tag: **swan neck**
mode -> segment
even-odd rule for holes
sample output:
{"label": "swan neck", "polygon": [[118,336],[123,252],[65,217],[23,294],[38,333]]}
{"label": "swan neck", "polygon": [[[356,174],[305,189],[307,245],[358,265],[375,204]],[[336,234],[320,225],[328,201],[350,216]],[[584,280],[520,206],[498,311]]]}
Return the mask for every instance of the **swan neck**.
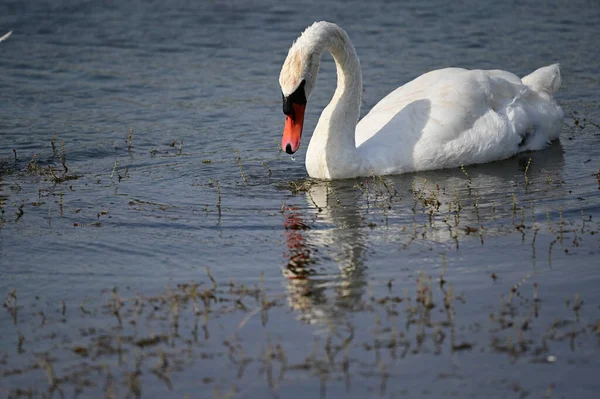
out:
{"label": "swan neck", "polygon": [[[337,31],[329,35],[329,39],[327,43],[327,48],[332,55],[336,64],[337,80],[337,86],[333,97],[330,106],[342,101],[346,107],[348,114],[354,115],[353,121],[357,123],[360,112],[360,108],[362,96],[362,76],[360,62],[355,49],[345,31],[340,28]],[[354,130],[351,135],[354,139]]]}
{"label": "swan neck", "polygon": [[356,148],[355,135],[356,126],[359,118],[362,95],[362,77],[359,59],[355,49],[345,31],[335,25],[330,29],[325,30],[325,40],[319,41],[322,45],[321,54],[326,48],[332,55],[336,64],[337,76],[337,86],[331,101],[323,111],[313,134],[307,155],[307,168],[313,177],[333,178],[343,177],[347,173],[352,174],[361,164]]}

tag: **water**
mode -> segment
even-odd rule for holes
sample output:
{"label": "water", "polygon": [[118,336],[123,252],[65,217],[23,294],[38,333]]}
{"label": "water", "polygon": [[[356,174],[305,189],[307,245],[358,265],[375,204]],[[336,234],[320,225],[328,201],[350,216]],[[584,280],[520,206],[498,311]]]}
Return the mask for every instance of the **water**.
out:
{"label": "water", "polygon": [[[600,8],[596,1],[502,3],[421,1],[417,2],[316,2],[302,5],[286,2],[145,2],[133,3],[4,1],[0,6],[0,34],[15,31],[0,47],[0,197],[3,211],[0,232],[0,291],[6,307],[0,314],[0,391],[4,396],[80,394],[84,396],[203,397],[389,397],[410,396],[504,397],[509,396],[594,397],[598,389],[598,296],[600,111],[597,94],[600,59],[595,45]],[[390,90],[429,70],[447,66],[506,69],[523,76],[543,65],[561,62],[564,83],[556,97],[568,113],[560,140],[547,149],[500,162],[452,170],[325,183],[307,181],[303,164],[310,133],[334,89],[335,70],[331,56],[324,56],[318,85],[307,109],[304,141],[295,162],[278,149],[283,123],[277,75],[290,44],[307,25],[321,19],[334,21],[348,31],[361,59],[365,89],[362,115]]]}

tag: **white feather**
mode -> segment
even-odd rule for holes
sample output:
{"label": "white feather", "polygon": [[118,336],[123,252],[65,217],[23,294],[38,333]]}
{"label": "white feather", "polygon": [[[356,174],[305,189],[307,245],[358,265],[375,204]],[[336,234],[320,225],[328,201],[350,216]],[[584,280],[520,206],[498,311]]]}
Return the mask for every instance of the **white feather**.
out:
{"label": "white feather", "polygon": [[7,32],[4,36],[0,37],[0,42],[1,42],[7,39],[12,35],[12,31]]}

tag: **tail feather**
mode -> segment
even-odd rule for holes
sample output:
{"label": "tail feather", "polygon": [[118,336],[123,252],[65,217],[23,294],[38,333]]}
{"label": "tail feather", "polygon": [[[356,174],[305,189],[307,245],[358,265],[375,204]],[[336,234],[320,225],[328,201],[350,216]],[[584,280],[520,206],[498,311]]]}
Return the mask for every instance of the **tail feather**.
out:
{"label": "tail feather", "polygon": [[557,91],[561,84],[561,76],[559,63],[547,66],[537,69],[537,70],[521,79],[524,84],[537,91],[544,91],[552,94]]}

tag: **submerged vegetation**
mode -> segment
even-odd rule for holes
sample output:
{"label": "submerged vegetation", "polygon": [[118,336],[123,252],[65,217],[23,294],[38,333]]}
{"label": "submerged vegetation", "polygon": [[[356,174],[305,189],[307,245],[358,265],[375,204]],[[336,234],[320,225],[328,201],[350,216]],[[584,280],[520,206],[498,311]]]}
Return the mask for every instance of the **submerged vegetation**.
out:
{"label": "submerged vegetation", "polygon": [[[401,290],[390,283],[385,294],[382,286],[377,288],[379,295],[374,293],[352,304],[352,311],[361,314],[360,322],[331,320],[323,325],[324,331],[312,340],[308,337],[301,347],[313,347],[309,352],[299,351],[277,324],[289,318],[286,310],[288,301],[296,301],[293,285],[304,284],[302,280],[290,280],[290,292],[283,296],[265,289],[263,282],[250,286],[234,282],[218,282],[209,272],[201,281],[181,284],[155,295],[124,295],[118,287],[106,291],[97,299],[85,299],[80,305],[39,301],[28,306],[19,305],[17,291],[10,292],[3,304],[12,321],[15,335],[10,338],[15,348],[5,350],[1,362],[0,372],[4,381],[13,381],[5,393],[10,397],[60,395],[143,397],[149,383],[154,383],[152,393],[173,391],[191,394],[196,389],[210,390],[217,398],[223,392],[247,394],[250,381],[261,381],[276,396],[294,381],[314,378],[323,398],[329,387],[348,392],[355,384],[372,386],[379,395],[387,394],[389,380],[405,362],[413,362],[423,356],[451,357],[464,352],[472,352],[498,363],[520,364],[565,362],[561,354],[592,350],[597,353],[600,342],[600,318],[581,317],[585,302],[578,294],[566,301],[567,312],[560,318],[544,316],[544,307],[551,306],[551,292],[540,288],[530,274],[511,286],[507,281],[499,303],[490,308],[488,323],[481,319],[465,324],[463,320],[469,303],[480,299],[457,291],[460,282],[449,280],[447,262],[443,259],[444,266],[439,275],[433,276],[421,272]],[[443,369],[434,366],[427,380],[442,381],[450,376]],[[199,376],[197,388],[190,388],[189,372]],[[467,378],[458,369],[451,378]],[[524,391],[537,397],[546,391]],[[11,360],[18,354],[20,361]]]}
{"label": "submerged vegetation", "polygon": [[[586,266],[598,254],[600,170],[595,159],[582,164],[584,178],[570,182],[560,146],[490,165],[464,165],[457,169],[400,176],[372,176],[344,181],[325,182],[282,174],[287,157],[280,151],[265,160],[236,149],[223,154],[184,149],[181,138],[148,145],[131,129],[97,169],[89,171],[70,145],[54,135],[46,151],[28,154],[18,150],[0,164],[0,245],[2,259],[16,255],[10,244],[36,234],[52,244],[40,247],[51,255],[48,267],[57,272],[83,247],[82,268],[104,278],[84,292],[39,291],[21,283],[18,269],[4,281],[0,358],[0,392],[6,397],[196,397],[201,390],[201,397],[286,397],[299,383],[319,397],[469,396],[478,394],[484,380],[487,392],[514,393],[520,397],[561,396],[571,391],[555,372],[541,373],[537,367],[594,369],[600,348],[600,313],[597,306],[597,273]],[[138,283],[136,279],[161,268],[160,258],[185,271],[168,281],[156,276]],[[481,363],[503,371],[497,376],[478,370]],[[66,277],[68,284],[88,284]],[[80,234],[90,238],[79,246]],[[572,125],[581,132],[582,120]],[[141,270],[135,277],[120,277]]]}

